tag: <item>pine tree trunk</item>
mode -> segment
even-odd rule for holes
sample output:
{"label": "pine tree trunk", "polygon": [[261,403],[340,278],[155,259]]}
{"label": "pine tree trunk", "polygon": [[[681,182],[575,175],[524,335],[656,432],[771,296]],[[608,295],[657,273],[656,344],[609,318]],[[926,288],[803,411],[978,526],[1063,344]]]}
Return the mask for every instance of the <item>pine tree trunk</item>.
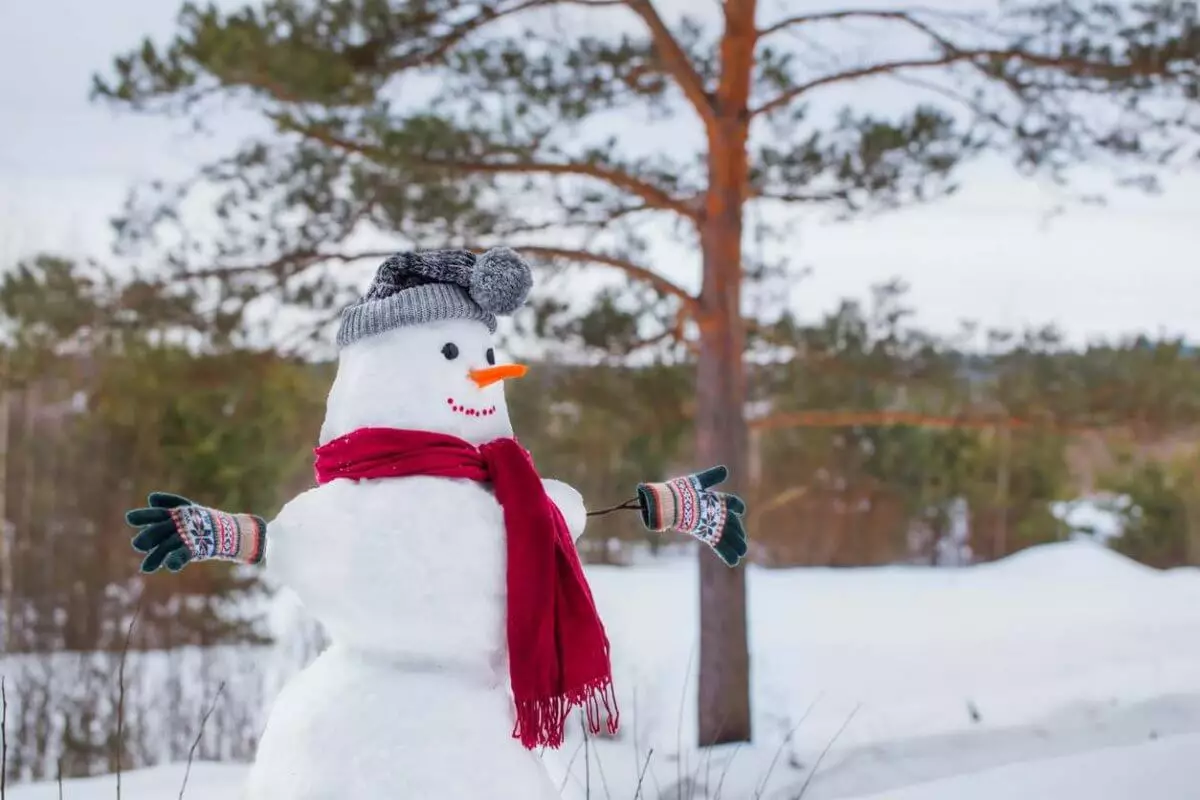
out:
{"label": "pine tree trunk", "polygon": [[[702,747],[751,739],[749,663],[747,628],[745,569],[727,567],[706,547],[699,552],[700,622],[698,724],[698,744]],[[729,467],[733,479],[728,489],[738,491],[741,477],[747,475],[746,430],[742,412],[743,401],[740,323],[726,317],[701,335],[698,371],[697,456],[699,465],[722,463]],[[729,293],[736,298],[736,288]]]}
{"label": "pine tree trunk", "polygon": [[[742,269],[741,246],[747,163],[746,150],[748,127],[744,113],[727,113],[722,116],[710,139],[710,183],[702,232],[703,276],[697,380],[697,457],[700,464],[726,464],[731,474],[730,491],[739,491],[749,473],[748,432],[745,420],[744,333],[740,310]],[[730,569],[705,548],[700,552],[700,633],[698,695],[698,745],[702,747],[751,740],[750,668],[747,636],[746,573],[742,568]]]}

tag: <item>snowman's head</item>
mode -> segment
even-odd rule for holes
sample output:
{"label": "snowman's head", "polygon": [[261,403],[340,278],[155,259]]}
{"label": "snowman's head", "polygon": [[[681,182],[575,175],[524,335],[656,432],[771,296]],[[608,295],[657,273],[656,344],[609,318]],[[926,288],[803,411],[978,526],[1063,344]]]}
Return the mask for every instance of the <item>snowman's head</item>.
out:
{"label": "snowman's head", "polygon": [[503,380],[524,375],[524,366],[499,363],[493,339],[498,315],[511,314],[523,303],[532,285],[530,269],[512,250],[498,248],[477,256],[469,251],[453,250],[398,253],[380,267],[366,296],[343,312],[337,340],[340,347],[338,372],[329,395],[320,444],[364,427],[390,427],[450,434],[477,445],[513,434],[503,392]]}
{"label": "snowman's head", "polygon": [[452,319],[398,328],[361,340],[341,350],[337,374],[330,392],[320,438],[322,444],[362,427],[388,427],[444,433],[478,444],[513,435],[504,392],[504,380],[524,375],[525,366],[501,362],[496,352],[492,334],[487,325],[475,320]]}

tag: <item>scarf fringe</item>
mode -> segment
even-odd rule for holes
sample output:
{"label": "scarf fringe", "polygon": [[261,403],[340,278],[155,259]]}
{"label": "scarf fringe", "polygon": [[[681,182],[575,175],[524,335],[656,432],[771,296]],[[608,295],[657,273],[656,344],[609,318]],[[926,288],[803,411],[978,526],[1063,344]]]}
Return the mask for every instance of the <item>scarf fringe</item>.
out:
{"label": "scarf fringe", "polygon": [[516,704],[516,719],[512,734],[513,738],[519,739],[524,747],[531,750],[541,747],[558,748],[563,744],[566,719],[573,707],[579,706],[584,709],[589,732],[594,735],[601,732],[601,706],[606,716],[605,728],[610,735],[616,733],[619,727],[620,714],[611,677],[601,677],[563,694],[542,698],[518,700]]}

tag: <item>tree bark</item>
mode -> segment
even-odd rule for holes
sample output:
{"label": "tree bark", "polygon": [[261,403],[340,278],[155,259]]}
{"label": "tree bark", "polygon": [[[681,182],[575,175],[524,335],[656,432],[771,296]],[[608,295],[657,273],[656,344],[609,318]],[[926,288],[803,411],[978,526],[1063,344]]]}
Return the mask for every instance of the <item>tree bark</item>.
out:
{"label": "tree bark", "polygon": [[[703,255],[703,283],[700,300],[696,427],[698,460],[703,464],[725,463],[731,475],[730,491],[738,491],[748,472],[748,430],[744,413],[746,395],[743,361],[745,335],[741,309],[743,211],[748,173],[749,91],[755,41],[755,0],[729,0],[725,5],[726,30],[721,45],[722,74],[714,100],[716,121],[709,133],[709,184],[700,236]],[[751,740],[750,668],[747,629],[746,570],[729,568],[710,552],[700,552],[700,636],[698,690],[698,745],[702,747]]]}
{"label": "tree bark", "polygon": [[[699,554],[700,634],[698,687],[698,745],[702,747],[751,740],[750,688],[745,569],[728,567],[704,547]],[[733,234],[726,230],[714,230],[708,237],[713,243],[704,253],[705,282],[723,287],[705,295],[713,299],[705,307],[711,314],[702,326],[697,371],[697,456],[699,464],[726,464],[731,474],[730,491],[738,491],[748,468],[746,427],[743,415],[744,383],[742,364],[742,333],[738,315],[727,310],[738,302],[737,260],[722,262],[715,250]]]}

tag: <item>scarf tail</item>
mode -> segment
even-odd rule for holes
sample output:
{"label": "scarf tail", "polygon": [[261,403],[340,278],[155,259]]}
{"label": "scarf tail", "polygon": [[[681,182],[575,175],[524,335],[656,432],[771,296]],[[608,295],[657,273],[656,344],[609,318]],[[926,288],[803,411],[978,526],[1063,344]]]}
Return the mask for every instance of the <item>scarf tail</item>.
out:
{"label": "scarf tail", "polygon": [[529,750],[542,746],[556,748],[563,744],[566,720],[572,708],[578,706],[584,708],[587,728],[591,735],[599,734],[602,729],[602,707],[606,718],[603,728],[611,735],[617,732],[619,724],[619,710],[611,677],[605,675],[561,695],[532,699],[521,699],[516,701],[516,718],[512,734],[517,739]]}

